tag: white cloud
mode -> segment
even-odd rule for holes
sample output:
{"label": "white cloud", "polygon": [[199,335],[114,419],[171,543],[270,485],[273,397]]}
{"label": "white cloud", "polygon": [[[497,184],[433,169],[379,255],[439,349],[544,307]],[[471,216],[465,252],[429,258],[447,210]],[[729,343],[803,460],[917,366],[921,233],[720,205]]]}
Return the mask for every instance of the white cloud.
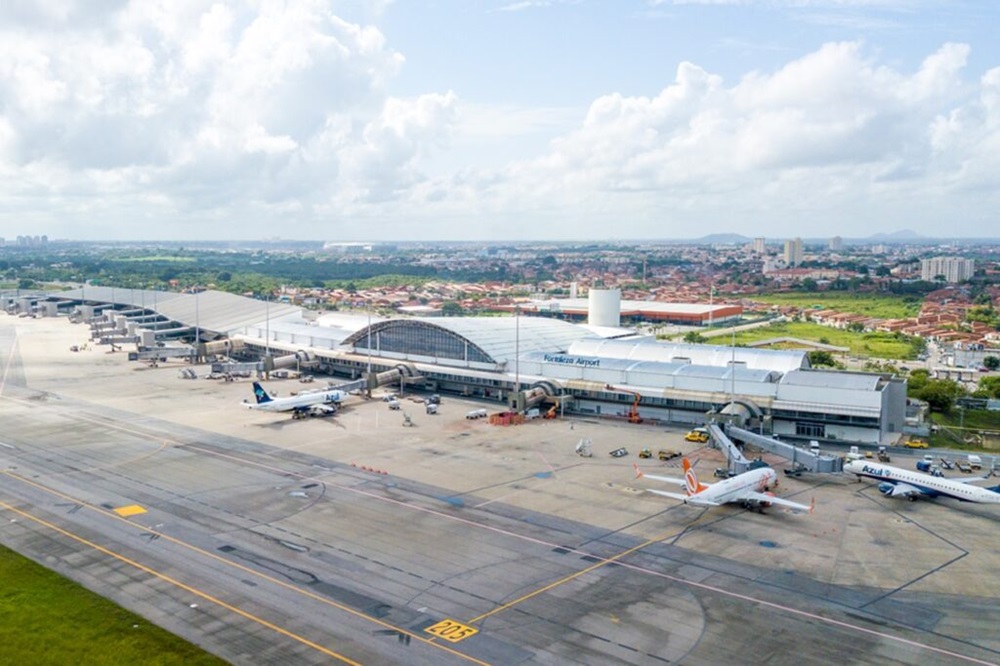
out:
{"label": "white cloud", "polygon": [[[790,233],[808,233],[801,225],[817,225],[813,232],[820,235],[824,226],[853,227],[860,236],[890,215],[913,226],[948,222],[947,232],[955,233],[954,210],[959,207],[970,216],[968,234],[997,204],[1000,128],[1000,70],[992,70],[977,83],[962,78],[969,50],[965,45],[945,44],[911,74],[876,63],[858,43],[830,43],[772,72],[751,72],[731,86],[692,63],[681,63],[674,82],[654,97],[602,96],[593,102],[581,126],[552,141],[545,155],[512,164],[500,174],[467,174],[435,187],[451,202],[488,210],[499,222],[488,236],[495,236],[513,220],[553,218],[572,220],[574,232],[599,237],[611,228],[633,236],[697,236],[707,222],[737,224],[744,228],[775,221]],[[988,199],[968,206],[962,190],[972,187]],[[442,203],[437,210],[454,213],[455,207]]]}
{"label": "white cloud", "polygon": [[336,14],[333,1],[307,0],[133,0],[107,4],[103,14],[86,1],[0,8],[0,221],[16,235],[18,223],[57,236],[93,237],[99,227],[108,237],[289,236],[320,238],[456,238],[695,236],[718,228],[756,229],[760,224],[798,236],[835,227],[841,235],[865,235],[888,218],[929,234],[944,220],[952,233],[990,220],[1000,201],[1000,67],[975,76],[969,73],[970,47],[946,42],[911,72],[881,60],[878,51],[856,42],[831,42],[773,69],[752,71],[729,83],[696,62],[682,62],[669,84],[650,85],[646,97],[607,91],[583,109],[466,102],[449,90],[423,90],[403,98],[387,91],[405,62],[377,27],[348,21]]}
{"label": "white cloud", "polygon": [[[348,22],[333,14],[332,3],[315,0],[215,2],[192,0],[137,0],[119,3],[97,20],[75,23],[87,2],[62,2],[10,14],[0,30],[0,172],[17,174],[20,187],[34,191],[51,211],[74,214],[82,190],[94,198],[117,197],[117,203],[105,202],[96,209],[117,210],[120,219],[153,202],[165,214],[213,215],[248,209],[247,201],[296,202],[295,208],[326,201],[345,191],[370,192],[373,165],[378,165],[381,197],[391,197],[418,178],[413,160],[447,134],[455,95],[427,95],[400,101],[387,96],[385,86],[403,64],[402,56],[389,49],[379,29]],[[343,158],[370,165],[341,164]]]}

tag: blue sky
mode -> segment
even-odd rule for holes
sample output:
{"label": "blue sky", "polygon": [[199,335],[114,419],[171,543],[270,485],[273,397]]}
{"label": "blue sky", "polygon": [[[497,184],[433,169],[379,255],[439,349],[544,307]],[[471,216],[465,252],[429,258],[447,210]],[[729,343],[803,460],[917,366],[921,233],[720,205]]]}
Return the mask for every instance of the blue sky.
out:
{"label": "blue sky", "polygon": [[0,7],[0,236],[47,233],[50,237],[148,239],[282,238],[344,240],[689,238],[723,231],[771,237],[859,237],[906,228],[928,236],[995,236],[1000,199],[1000,50],[994,33],[1000,14],[995,3],[936,0],[438,1],[228,0],[15,1]]}

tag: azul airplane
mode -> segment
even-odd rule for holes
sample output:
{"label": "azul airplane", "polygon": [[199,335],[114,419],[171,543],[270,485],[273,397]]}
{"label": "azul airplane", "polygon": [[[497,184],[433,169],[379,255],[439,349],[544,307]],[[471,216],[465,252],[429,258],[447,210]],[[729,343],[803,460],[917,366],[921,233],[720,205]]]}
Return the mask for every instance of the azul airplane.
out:
{"label": "azul airplane", "polygon": [[684,457],[683,461],[684,479],[673,477],[646,475],[634,464],[638,478],[646,478],[685,486],[685,494],[649,489],[645,489],[648,492],[683,501],[688,504],[703,506],[719,506],[726,503],[737,502],[748,508],[760,510],[772,505],[782,506],[795,512],[812,512],[814,506],[801,504],[777,497],[766,490],[777,483],[777,475],[772,468],[767,467],[751,470],[713,484],[700,483],[688,459]]}
{"label": "azul airplane", "polygon": [[905,497],[913,501],[920,496],[933,497],[944,496],[964,501],[982,503],[1000,503],[1000,486],[988,488],[971,485],[974,481],[981,481],[984,477],[959,479],[939,477],[863,460],[856,460],[845,464],[843,471],[856,474],[859,478],[866,477],[879,480],[878,490],[891,497]]}
{"label": "azul airplane", "polygon": [[272,398],[258,382],[254,382],[253,387],[256,403],[246,402],[247,408],[277,412],[293,411],[297,417],[310,414],[327,413],[326,410],[336,410],[336,406],[346,397],[346,393],[337,389],[330,389],[281,398]]}

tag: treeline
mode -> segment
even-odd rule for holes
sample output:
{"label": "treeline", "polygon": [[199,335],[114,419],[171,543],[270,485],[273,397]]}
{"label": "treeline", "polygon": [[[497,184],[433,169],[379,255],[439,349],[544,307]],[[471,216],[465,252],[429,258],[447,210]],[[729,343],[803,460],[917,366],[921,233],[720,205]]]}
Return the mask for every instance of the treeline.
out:
{"label": "treeline", "polygon": [[416,257],[391,257],[383,261],[359,261],[346,258],[282,255],[259,252],[210,252],[185,250],[181,248],[162,252],[135,252],[111,251],[99,254],[41,253],[16,253],[0,258],[0,272],[7,282],[23,288],[30,288],[40,283],[66,282],[130,288],[165,289],[213,285],[217,289],[234,293],[265,293],[283,285],[305,288],[345,288],[353,284],[359,288],[423,283],[430,280],[471,281],[508,279],[506,265],[499,261],[478,270],[456,270],[419,264]]}

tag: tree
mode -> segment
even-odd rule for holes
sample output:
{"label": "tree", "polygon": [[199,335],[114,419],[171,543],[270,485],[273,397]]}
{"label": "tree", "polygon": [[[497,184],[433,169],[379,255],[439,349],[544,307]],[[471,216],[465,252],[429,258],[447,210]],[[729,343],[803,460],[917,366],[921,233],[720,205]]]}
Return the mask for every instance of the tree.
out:
{"label": "tree", "polygon": [[691,331],[684,336],[683,340],[687,343],[698,344],[703,343],[707,340],[705,337],[696,331]]}
{"label": "tree", "polygon": [[918,368],[911,371],[908,378],[908,394],[912,397],[917,397],[916,393],[923,389],[923,388],[929,380],[930,374],[928,370],[922,368]]}
{"label": "tree", "polygon": [[991,355],[987,356],[983,359],[983,364],[988,370],[992,371],[996,371],[1000,366],[1000,359],[996,356]]}
{"label": "tree", "polygon": [[801,285],[802,289],[808,292],[815,292],[818,288],[818,284],[814,278],[806,277],[801,281]]}
{"label": "tree", "polygon": [[464,312],[463,307],[457,302],[453,301],[449,301],[442,304],[441,309],[443,316],[461,316]]}
{"label": "tree", "polygon": [[808,352],[808,356],[811,366],[816,367],[835,367],[836,362],[833,356],[830,352],[821,350]]}
{"label": "tree", "polygon": [[929,379],[923,388],[918,391],[916,397],[927,402],[931,410],[946,413],[950,412],[957,398],[965,394],[964,390],[956,381],[941,379]]}
{"label": "tree", "polygon": [[977,397],[995,398],[994,399],[1000,398],[1000,376],[988,376],[980,378],[977,392]]}

